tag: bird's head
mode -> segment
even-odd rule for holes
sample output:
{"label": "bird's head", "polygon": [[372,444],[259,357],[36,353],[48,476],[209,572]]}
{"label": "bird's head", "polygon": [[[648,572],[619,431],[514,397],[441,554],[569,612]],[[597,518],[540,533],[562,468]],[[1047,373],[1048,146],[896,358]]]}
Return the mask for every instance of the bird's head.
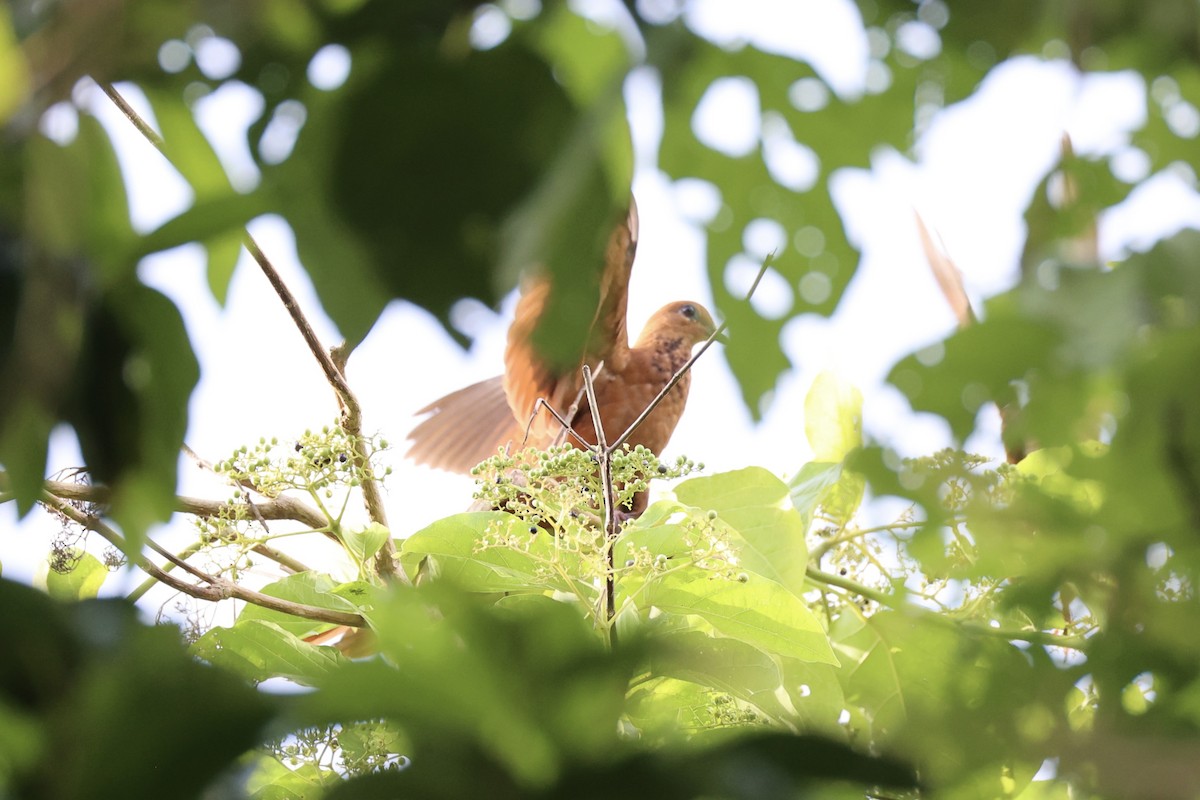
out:
{"label": "bird's head", "polygon": [[[695,345],[708,339],[717,327],[711,315],[705,307],[693,301],[678,301],[667,305],[655,312],[647,323],[641,337],[642,342],[654,339],[682,339],[689,345]],[[717,336],[718,341],[726,342],[725,335]]]}

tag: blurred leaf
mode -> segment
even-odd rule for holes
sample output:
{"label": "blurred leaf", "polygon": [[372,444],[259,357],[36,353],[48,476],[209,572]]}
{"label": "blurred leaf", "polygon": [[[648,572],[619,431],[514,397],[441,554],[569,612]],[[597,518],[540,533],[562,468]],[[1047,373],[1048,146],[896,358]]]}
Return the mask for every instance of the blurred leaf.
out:
{"label": "blurred leaf", "polygon": [[[790,100],[789,91],[798,79],[815,77],[811,68],[801,62],[745,46],[731,52],[695,40],[684,50],[683,64],[664,81],[664,130],[660,164],[673,178],[696,177],[711,183],[719,191],[723,206],[708,228],[708,270],[718,307],[733,332],[726,351],[749,410],[757,418],[779,375],[789,366],[778,344],[786,320],[805,311],[830,314],[855,271],[858,255],[849,241],[829,191],[829,178],[839,168],[868,166],[871,151],[885,143],[904,151],[910,143],[916,70],[889,64],[893,85],[885,92],[851,100],[832,98],[821,111],[799,112]],[[714,81],[728,77],[749,78],[762,111],[763,135],[787,137],[811,149],[818,161],[818,178],[813,188],[797,191],[778,182],[768,168],[763,151],[733,156],[713,150],[700,142],[693,129],[694,112]],[[782,225],[788,245],[773,258],[773,266],[790,285],[822,287],[808,291],[811,300],[800,303],[782,318],[768,320],[758,315],[749,304],[731,294],[725,277],[730,259],[742,253],[745,226],[760,217]],[[799,232],[818,246],[796,244]]]}
{"label": "blurred leaf", "polygon": [[[143,237],[140,252],[146,254],[169,249],[194,241],[204,243],[233,239],[237,241],[239,248],[244,237],[244,228],[252,220],[269,210],[263,197],[258,193],[243,195],[230,192],[217,198],[198,199],[192,206]],[[218,268],[229,269],[225,285],[217,284],[223,293],[232,274],[232,265],[227,263],[223,266],[210,262],[210,283],[216,281],[218,276],[211,271]]]}
{"label": "blurred leaf", "polygon": [[163,155],[188,183],[195,193],[195,201],[200,202],[229,197],[232,193],[232,185],[214,149],[196,122],[193,111],[180,95],[160,90],[142,90],[152,108],[163,143]]}
{"label": "blurred leaf", "polygon": [[335,648],[313,646],[275,624],[261,619],[241,619],[231,627],[213,627],[189,648],[193,655],[211,664],[230,670],[255,683],[275,677],[283,677],[300,684],[311,685],[318,677],[328,674],[346,660]]}
{"label": "blurred leaf", "polygon": [[69,556],[78,560],[69,571],[61,572],[46,565],[46,572],[41,582],[49,595],[55,599],[67,601],[94,598],[108,575],[108,570],[100,560],[90,553],[77,550]]}
{"label": "blurred leaf", "polygon": [[9,776],[9,786],[17,797],[68,799],[101,796],[194,797],[239,755],[259,740],[261,729],[272,714],[273,703],[228,674],[199,664],[187,655],[174,628],[141,626],[131,605],[118,601],[93,601],[61,606],[35,590],[0,580],[0,603],[6,610],[0,630],[5,641],[22,641],[18,657],[0,659],[0,709],[19,706],[28,712],[24,724],[35,721],[45,746],[36,763],[18,763],[22,771]]}
{"label": "blurred leaf", "polygon": [[177,463],[187,425],[188,399],[199,378],[199,369],[177,308],[160,293],[138,283],[123,283],[112,286],[89,316],[71,402],[65,415],[78,434],[84,458],[93,480],[113,487],[112,517],[119,521],[132,549],[140,548],[140,538],[151,523],[165,520],[174,512]]}
{"label": "blurred leaf", "polygon": [[0,126],[4,125],[16,112],[25,100],[30,87],[30,78],[28,66],[20,50],[13,24],[11,9],[5,7],[0,10],[0,83],[4,88],[0,95]]}
{"label": "blurred leaf", "polygon": [[[508,610],[491,609],[446,586],[444,581],[416,590],[397,588],[375,610],[374,620],[381,652],[387,660],[348,664],[320,681],[321,692],[298,699],[297,712],[307,725],[327,720],[385,717],[401,725],[412,738],[413,767],[404,771],[406,784],[431,796],[461,796],[484,780],[493,780],[500,795],[513,794],[517,785],[532,789],[552,781],[564,758],[600,759],[616,747],[618,719],[637,647],[615,654],[606,653],[578,610],[550,600],[523,603]],[[465,768],[474,762],[483,772]]]}
{"label": "blurred leaf", "polygon": [[[290,159],[263,174],[274,198],[296,231],[299,252],[335,322],[353,344],[371,327],[386,297],[402,297],[429,309],[445,322],[450,306],[468,292],[491,304],[500,296],[490,274],[502,245],[501,228],[514,209],[532,197],[537,186],[566,181],[568,196],[582,199],[594,185],[571,180],[557,168],[569,164],[581,177],[594,174],[592,159],[569,162],[571,136],[579,137],[580,123],[562,88],[552,79],[547,64],[514,39],[491,50],[450,54],[427,46],[379,49],[359,53],[348,83],[332,95],[312,94],[304,99],[309,115]],[[593,238],[571,239],[579,263],[601,265],[607,218],[614,205],[601,199],[589,214],[572,222]],[[531,254],[546,257],[551,252],[539,244]]]}
{"label": "blurred leaf", "polygon": [[821,372],[814,381],[805,399],[805,432],[817,461],[840,462],[849,452],[862,445],[862,394],[858,389],[829,372]]}
{"label": "blurred leaf", "polygon": [[207,274],[209,287],[218,303],[224,305],[227,299],[227,294],[234,272],[242,251],[244,233],[241,229],[211,236],[204,243],[208,258],[208,267]]}

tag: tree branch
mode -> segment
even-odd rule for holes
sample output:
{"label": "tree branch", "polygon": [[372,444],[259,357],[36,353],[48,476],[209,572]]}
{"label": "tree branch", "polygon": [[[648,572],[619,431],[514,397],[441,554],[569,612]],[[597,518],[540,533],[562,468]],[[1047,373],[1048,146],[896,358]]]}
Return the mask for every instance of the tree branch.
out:
{"label": "tree branch", "polygon": [[[611,624],[615,616],[615,544],[620,532],[615,497],[615,491],[612,474],[612,455],[619,445],[608,446],[594,387],[592,371],[585,363],[582,368],[583,382],[597,439],[597,449],[596,454],[603,501],[603,521],[605,536],[605,619]],[[615,629],[609,629],[610,644],[615,642]]]}
{"label": "tree branch", "polygon": [[[370,462],[361,434],[361,406],[345,379],[344,374],[328,351],[324,349],[293,295],[247,229],[244,234],[244,244],[276,292],[338,397],[342,410],[343,428],[354,438],[356,465],[364,470]],[[99,83],[101,89],[142,135],[165,156],[164,141],[127,102],[110,83]],[[376,523],[388,528],[386,513],[378,482],[372,478],[364,478],[361,483],[364,502],[369,518]],[[396,562],[394,541],[390,536],[376,557],[376,568],[381,575],[392,576],[406,583],[408,579]]]}
{"label": "tree branch", "polygon": [[[195,598],[214,602],[232,598],[273,610],[311,620],[355,627],[366,627],[367,623],[361,615],[293,602],[251,590],[225,578],[209,575],[171,554],[149,539],[149,545],[169,560],[191,573],[208,586],[192,584],[171,574],[144,556],[137,556],[135,562],[139,568],[162,583]],[[97,517],[83,512],[47,491],[43,491],[42,502],[82,526],[97,533],[115,546],[127,552],[127,544],[123,537]]]}
{"label": "tree branch", "polygon": [[[259,503],[230,502],[185,496],[176,496],[176,511],[203,517],[215,517],[227,508],[244,509],[248,516],[256,514],[266,520],[289,520],[299,522],[317,531],[328,528],[329,520],[317,510],[297,499],[289,496],[283,496]],[[111,494],[109,487],[102,485],[80,484],[60,481],[48,480],[43,483],[46,491],[62,499],[108,504]],[[7,474],[0,470],[0,487],[7,485]]]}

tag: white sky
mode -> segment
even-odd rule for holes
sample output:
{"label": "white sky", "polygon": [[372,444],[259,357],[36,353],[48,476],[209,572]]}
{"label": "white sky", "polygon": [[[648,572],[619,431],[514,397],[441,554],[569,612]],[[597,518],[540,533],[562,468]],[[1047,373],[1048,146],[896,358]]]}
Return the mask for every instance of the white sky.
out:
{"label": "white sky", "polygon": [[[833,319],[804,315],[788,323],[781,344],[797,368],[781,379],[762,425],[753,427],[718,347],[698,362],[688,409],[667,451],[705,462],[710,472],[757,464],[789,476],[809,458],[802,411],[806,390],[819,371],[832,369],[864,390],[867,434],[913,456],[951,443],[941,419],[913,413],[883,378],[897,359],[950,333],[955,324],[921,254],[912,216],[916,206],[943,238],[976,302],[1013,284],[1024,233],[1021,215],[1037,182],[1054,159],[1065,129],[1081,154],[1113,156],[1137,178],[1139,161],[1127,135],[1144,121],[1147,89],[1135,74],[1078,75],[1064,62],[1021,58],[996,68],[971,99],[936,114],[916,145],[916,161],[884,148],[875,153],[871,170],[842,170],[832,181],[834,196],[863,260]],[[188,443],[208,460],[219,460],[240,444],[275,435],[285,440],[333,420],[337,405],[317,366],[257,267],[244,253],[223,310],[207,290],[200,248],[187,247],[146,260],[141,275],[179,304],[202,367],[203,380],[192,398]],[[387,508],[394,534],[401,537],[470,504],[471,480],[410,465],[401,456],[414,411],[439,395],[499,372],[511,296],[498,314],[474,304],[464,316],[476,343],[464,353],[425,311],[394,301],[349,363],[349,378],[365,409],[367,431],[381,431],[394,445],[386,460],[396,469],[387,486]],[[627,92],[638,163],[634,186],[641,215],[641,235],[631,290],[630,329],[636,331],[655,308],[678,298],[711,303],[705,276],[703,237],[682,213],[703,205],[703,196],[673,185],[653,164],[661,127],[657,78],[642,70],[631,78]],[[692,5],[687,23],[720,42],[751,41],[769,50],[808,57],[840,94],[860,92],[868,74],[866,37],[854,34],[855,14],[849,2],[753,2],[738,6],[713,0]],[[1141,248],[1186,224],[1200,227],[1200,203],[1193,175],[1166,173],[1155,177],[1101,221],[1101,251],[1110,258],[1130,246]],[[138,229],[149,230],[187,206],[190,190],[111,108],[96,94],[80,98],[112,131],[130,178],[131,209]],[[232,85],[199,105],[201,122],[240,187],[257,180],[241,131],[258,112],[253,91]],[[281,219],[263,218],[251,230],[284,276],[324,342],[340,340],[296,260],[293,237]],[[27,579],[39,568],[56,525],[39,511],[17,524],[12,504],[0,505],[0,528],[18,534],[0,537],[0,558],[6,575]],[[757,105],[734,91],[718,114],[733,133],[705,129],[702,136],[746,138],[756,147],[761,125],[733,110]],[[182,459],[180,492],[225,497],[226,489]],[[54,434],[50,471],[81,463],[72,432],[63,428]],[[997,420],[985,411],[981,428],[967,448],[1001,459]],[[763,303],[788,309],[796,301],[795,288],[782,285]],[[329,569],[338,554],[317,544],[313,564]],[[165,543],[181,546],[193,538],[185,526],[175,525]],[[764,244],[748,236],[751,254]],[[125,581],[125,589],[142,580],[137,573]]]}

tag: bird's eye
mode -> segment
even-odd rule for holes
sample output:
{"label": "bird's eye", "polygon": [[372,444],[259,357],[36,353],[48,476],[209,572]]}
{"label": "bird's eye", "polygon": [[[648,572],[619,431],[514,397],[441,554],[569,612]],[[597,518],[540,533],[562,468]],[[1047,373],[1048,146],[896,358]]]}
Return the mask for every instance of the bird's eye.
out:
{"label": "bird's eye", "polygon": [[688,304],[680,307],[680,312],[684,317],[695,320],[697,313],[695,306]]}

